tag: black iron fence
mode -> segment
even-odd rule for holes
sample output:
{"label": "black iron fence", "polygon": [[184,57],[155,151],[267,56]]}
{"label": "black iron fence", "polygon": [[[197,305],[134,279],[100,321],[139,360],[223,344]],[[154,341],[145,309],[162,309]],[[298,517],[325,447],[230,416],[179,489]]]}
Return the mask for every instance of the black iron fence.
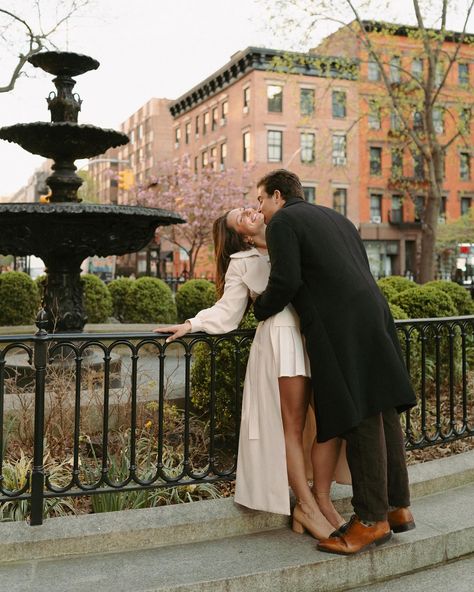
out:
{"label": "black iron fence", "polygon": [[[67,334],[47,334],[40,319],[36,335],[0,336],[0,502],[4,507],[19,502],[27,504],[31,525],[41,524],[46,511],[58,499],[92,496],[156,491],[234,479],[235,474],[242,387],[248,353],[254,332],[249,330],[218,336],[195,334],[166,345],[165,336],[147,333]],[[418,405],[404,416],[407,450],[420,449],[474,435],[474,317],[397,321],[397,328],[407,364],[418,398]]]}

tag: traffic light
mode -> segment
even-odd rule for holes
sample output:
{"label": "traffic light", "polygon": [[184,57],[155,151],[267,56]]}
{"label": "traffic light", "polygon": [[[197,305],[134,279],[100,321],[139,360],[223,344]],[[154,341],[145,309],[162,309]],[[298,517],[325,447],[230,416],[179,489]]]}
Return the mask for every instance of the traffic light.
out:
{"label": "traffic light", "polygon": [[50,190],[48,193],[39,197],[39,203],[49,203],[52,192]]}
{"label": "traffic light", "polygon": [[118,185],[119,189],[124,190],[130,190],[133,186],[135,181],[134,178],[134,172],[130,169],[126,169],[122,171],[119,171],[118,176]]}

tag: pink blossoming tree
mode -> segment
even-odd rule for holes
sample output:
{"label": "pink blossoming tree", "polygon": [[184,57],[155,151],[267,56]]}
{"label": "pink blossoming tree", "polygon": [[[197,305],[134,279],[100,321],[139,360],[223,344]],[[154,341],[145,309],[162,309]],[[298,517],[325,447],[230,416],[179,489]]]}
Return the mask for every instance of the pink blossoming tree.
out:
{"label": "pink blossoming tree", "polygon": [[137,202],[141,205],[172,210],[185,219],[187,223],[159,228],[160,235],[185,251],[189,259],[189,278],[194,277],[194,270],[198,256],[202,248],[212,244],[212,226],[215,219],[228,210],[246,204],[245,196],[249,188],[249,170],[245,171],[243,175],[239,175],[233,170],[217,170],[212,163],[197,174],[191,169],[189,157],[179,160],[163,163],[159,174],[142,187],[137,189]]}

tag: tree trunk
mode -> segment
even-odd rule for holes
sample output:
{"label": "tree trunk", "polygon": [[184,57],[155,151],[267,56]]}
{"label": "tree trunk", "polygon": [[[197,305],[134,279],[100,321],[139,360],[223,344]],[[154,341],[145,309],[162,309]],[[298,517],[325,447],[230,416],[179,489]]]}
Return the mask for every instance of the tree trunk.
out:
{"label": "tree trunk", "polygon": [[422,226],[422,244],[419,273],[418,282],[425,283],[434,279],[435,275],[435,251],[436,235],[439,213],[439,206],[441,199],[441,195],[436,195],[436,189],[431,186],[430,191],[424,211]]}

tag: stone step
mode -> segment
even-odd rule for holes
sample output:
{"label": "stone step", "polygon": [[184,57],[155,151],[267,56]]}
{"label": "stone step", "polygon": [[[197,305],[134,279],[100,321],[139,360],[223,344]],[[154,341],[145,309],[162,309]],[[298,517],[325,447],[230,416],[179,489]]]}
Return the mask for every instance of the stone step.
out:
{"label": "stone step", "polygon": [[466,558],[447,563],[432,569],[424,570],[388,581],[363,587],[358,587],[352,590],[352,592],[448,592],[454,591],[457,592],[472,592],[474,589],[474,554]]}
{"label": "stone step", "polygon": [[[261,532],[288,527],[289,517],[280,515],[254,511],[236,505],[231,498],[163,507],[50,519],[41,526],[32,527],[25,523],[0,523],[0,563],[72,555],[79,555],[149,549]],[[474,482],[474,451],[442,459],[409,466],[411,490],[413,499]],[[351,486],[335,485],[333,494],[335,504],[341,513],[348,515],[351,511]]]}
{"label": "stone step", "polygon": [[[474,495],[474,483],[420,498],[412,505],[418,528],[407,533],[396,535],[386,544],[356,556],[346,557],[321,553],[316,550],[315,540],[308,535],[297,535],[287,528],[185,544],[124,552],[9,562],[0,565],[0,580],[3,590],[10,592],[49,592],[53,588],[65,592],[75,592],[86,589],[114,592],[287,592],[340,592],[392,579],[423,569],[430,569],[474,553],[474,515],[472,511]],[[450,589],[457,589],[457,582],[453,582]]]}

